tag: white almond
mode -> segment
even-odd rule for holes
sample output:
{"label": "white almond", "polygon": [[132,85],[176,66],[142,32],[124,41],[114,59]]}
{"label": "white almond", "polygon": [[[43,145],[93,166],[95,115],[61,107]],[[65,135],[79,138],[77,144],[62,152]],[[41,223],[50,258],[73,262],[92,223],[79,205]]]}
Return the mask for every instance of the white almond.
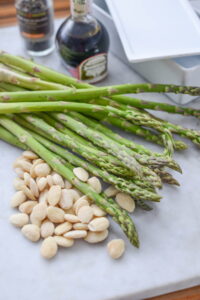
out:
{"label": "white almond", "polygon": [[88,229],[91,231],[96,232],[98,232],[106,230],[109,226],[109,221],[108,219],[104,217],[99,217],[101,218],[96,218],[91,221],[88,225]]}
{"label": "white almond", "polygon": [[21,191],[21,187],[26,183],[23,182],[25,181],[17,177],[16,179],[15,177],[13,184],[14,184],[14,188],[19,191],[20,189]]}
{"label": "white almond", "polygon": [[119,191],[113,186],[109,186],[108,188],[104,190],[105,195],[108,197],[114,197]]}
{"label": "white almond", "polygon": [[93,209],[93,213],[95,217],[101,217],[106,216],[106,212],[104,212],[101,208],[100,209],[97,205],[93,204],[91,206]]}
{"label": "white almond", "polygon": [[85,239],[85,241],[87,241],[89,243],[96,243],[101,242],[107,238],[108,234],[108,230],[104,230],[106,231],[98,232],[90,232],[92,231],[88,232],[88,233]]}
{"label": "white almond", "polygon": [[24,179],[24,171],[20,168],[15,168],[15,171],[19,178]]}
{"label": "white almond", "polygon": [[87,231],[85,230],[74,230],[70,231],[64,234],[64,237],[71,239],[74,239],[85,238],[87,234]]}
{"label": "white almond", "polygon": [[45,178],[47,178],[47,182],[50,187],[54,184],[53,181],[52,175],[49,175]]}
{"label": "white almond", "polygon": [[26,186],[24,186],[26,185],[22,186],[22,190],[27,197],[28,198],[31,200],[36,200],[36,198],[33,194],[31,190]]}
{"label": "white almond", "polygon": [[38,177],[45,177],[50,174],[51,170],[48,164],[44,163],[43,163],[36,165],[34,169],[35,173]]}
{"label": "white almond", "polygon": [[86,182],[88,180],[89,176],[88,172],[84,169],[81,167],[76,167],[78,168],[74,168],[73,171],[74,175],[78,177],[77,178],[84,182]]}
{"label": "white almond", "polygon": [[27,150],[29,151],[24,151],[22,155],[24,156],[22,157],[24,157],[31,160],[37,159],[38,157],[36,154],[31,151]]}
{"label": "white almond", "polygon": [[41,203],[47,203],[47,199],[48,189],[43,190],[41,193],[40,193],[38,201]]}
{"label": "white almond", "polygon": [[72,184],[67,180],[65,178],[64,183],[66,189],[71,189],[72,188]]}
{"label": "white almond", "polygon": [[38,188],[40,192],[44,190],[47,184],[47,178],[43,177],[39,177],[41,178],[38,178],[37,182],[36,180]]}
{"label": "white almond", "polygon": [[26,196],[23,191],[19,191],[15,193],[11,199],[11,207],[15,208],[16,207],[17,207],[24,202],[25,202],[26,198]]}
{"label": "white almond", "polygon": [[17,227],[22,227],[28,223],[29,219],[28,215],[24,213],[17,213],[19,214],[15,214],[10,217],[10,219],[9,219],[12,224],[13,225]]}
{"label": "white almond", "polygon": [[70,214],[75,215],[75,213],[73,207],[69,208],[71,209],[63,209],[65,212],[65,214]]}
{"label": "white almond", "polygon": [[39,226],[32,224],[28,224],[24,226],[23,225],[22,231],[21,229],[23,235],[28,239],[33,242],[35,242],[39,240],[40,238],[40,230]]}
{"label": "white almond", "polygon": [[29,173],[27,172],[25,172],[24,175],[24,181],[25,185],[29,186],[30,181],[31,177]]}
{"label": "white almond", "polygon": [[39,228],[41,226],[42,220],[38,219],[36,215],[32,212],[31,212],[30,216],[30,220],[31,224],[37,225]]}
{"label": "white almond", "polygon": [[135,203],[132,197],[125,193],[118,193],[115,198],[116,201],[119,205],[121,207],[129,212],[133,212],[135,208]]}
{"label": "white almond", "polygon": [[53,206],[57,205],[60,200],[61,196],[61,187],[58,185],[54,185],[52,186],[51,186],[48,192],[47,196],[47,200],[49,204],[49,205]]}
{"label": "white almond", "polygon": [[34,207],[32,211],[32,215],[34,215],[34,217],[41,221],[45,219],[47,215],[47,207],[46,203],[40,203],[35,206]]}
{"label": "white almond", "polygon": [[60,223],[64,222],[65,217],[64,219],[65,214],[63,210],[59,208],[53,206],[49,206],[47,209],[47,215],[50,221],[54,222],[55,223]]}
{"label": "white almond", "polygon": [[125,250],[125,244],[123,240],[121,239],[114,239],[110,241],[107,245],[107,249],[109,254],[113,259],[117,259],[121,257],[123,254]]}
{"label": "white almond", "polygon": [[69,247],[73,246],[74,242],[74,240],[72,239],[68,239],[64,237],[60,236],[54,236],[54,238],[58,246],[65,247]]}
{"label": "white almond", "polygon": [[93,209],[89,206],[85,206],[81,207],[78,211],[78,214],[77,215],[79,219],[82,223],[89,223],[93,217]]}
{"label": "white almond", "polygon": [[75,189],[69,189],[68,192],[69,190],[69,194],[70,192],[73,198],[73,200],[74,202],[78,200],[81,196],[79,192]]}
{"label": "white almond", "polygon": [[39,164],[45,163],[44,160],[43,160],[40,158],[36,159],[34,159],[33,162],[34,167]]}
{"label": "white almond", "polygon": [[32,178],[36,178],[37,177],[35,171],[35,166],[34,163],[31,167],[30,172],[30,174]]}
{"label": "white almond", "polygon": [[62,188],[64,188],[64,182],[63,178],[58,174],[56,173],[52,175],[53,183],[56,185],[58,185]]}
{"label": "white almond", "polygon": [[75,211],[76,215],[77,215],[80,208],[84,206],[89,206],[89,203],[87,199],[88,199],[86,195],[86,197],[84,196],[82,197],[76,201],[73,207]]}
{"label": "white almond", "polygon": [[79,218],[76,216],[72,214],[65,214],[64,216],[65,220],[71,223],[76,223],[80,222]]}
{"label": "white almond", "polygon": [[73,229],[76,230],[88,230],[88,224],[79,223],[75,223],[74,225],[73,223]]}
{"label": "white almond", "polygon": [[73,205],[73,196],[71,192],[69,191],[71,190],[63,189],[61,193],[61,198],[59,202],[59,206],[64,209],[70,209]]}
{"label": "white almond", "polygon": [[88,183],[98,194],[102,192],[102,186],[100,180],[96,177],[95,176],[90,178],[89,178],[87,182],[88,182]]}
{"label": "white almond", "polygon": [[30,178],[30,182],[29,183],[30,189],[34,196],[37,197],[39,196],[39,190],[37,185],[34,179],[32,178]]}
{"label": "white almond", "polygon": [[53,235],[55,228],[54,224],[48,220],[44,220],[41,225],[40,230],[42,239],[43,238],[45,238]]}
{"label": "white almond", "polygon": [[29,162],[23,159],[19,159],[17,160],[16,160],[13,166],[15,168],[21,168],[22,170],[26,172],[30,172],[30,170],[32,166],[33,165]]}
{"label": "white almond", "polygon": [[55,237],[47,237],[47,239],[46,237],[42,243],[40,251],[41,254],[44,258],[49,259],[55,256],[57,252],[58,249],[56,241],[54,238]]}
{"label": "white almond", "polygon": [[36,201],[28,200],[30,201],[27,201],[21,204],[19,207],[20,212],[24,213],[29,214],[31,213],[34,207],[35,206],[39,203]]}
{"label": "white almond", "polygon": [[61,224],[57,226],[56,226],[55,230],[55,234],[58,235],[62,235],[67,232],[71,230],[72,228],[72,224],[68,222],[65,222]]}

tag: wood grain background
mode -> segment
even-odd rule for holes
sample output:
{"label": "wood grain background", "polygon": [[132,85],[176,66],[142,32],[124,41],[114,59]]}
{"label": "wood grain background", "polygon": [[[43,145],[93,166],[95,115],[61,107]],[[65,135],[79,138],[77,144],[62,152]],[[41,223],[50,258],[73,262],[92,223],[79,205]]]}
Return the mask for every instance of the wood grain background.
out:
{"label": "wood grain background", "polygon": [[[16,24],[16,13],[14,5],[14,0],[0,0],[0,26],[7,26]],[[177,292],[168,294],[161,296],[151,298],[148,300],[200,300],[200,286],[199,286],[192,288]],[[54,0],[55,17],[64,17],[68,15],[69,13],[69,1],[65,0]]]}

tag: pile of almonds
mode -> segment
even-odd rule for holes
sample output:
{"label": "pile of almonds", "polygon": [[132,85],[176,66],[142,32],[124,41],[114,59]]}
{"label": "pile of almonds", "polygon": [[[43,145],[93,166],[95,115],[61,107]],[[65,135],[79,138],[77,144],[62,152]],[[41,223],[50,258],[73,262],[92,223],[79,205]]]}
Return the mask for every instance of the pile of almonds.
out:
{"label": "pile of almonds", "polygon": [[[83,239],[89,243],[97,243],[106,239],[108,235],[109,221],[104,211],[91,202],[89,198],[73,187],[70,183],[57,173],[51,170],[50,166],[41,159],[34,153],[30,151],[25,151],[15,162],[13,166],[18,176],[14,181],[14,186],[17,191],[12,198],[11,203],[11,208],[18,208],[20,212],[11,216],[9,221],[15,226],[20,228],[23,235],[32,242],[36,242],[43,238],[40,252],[43,257],[48,259],[53,257],[57,254],[58,247],[72,247],[75,239]],[[116,201],[124,208],[130,212],[134,210],[135,204],[132,198],[124,193],[120,193],[113,187],[109,187],[104,192],[110,197],[116,195]],[[73,171],[77,178],[91,185],[97,193],[101,193],[102,189],[101,183],[97,177],[93,177],[89,178],[88,172],[80,167],[76,167]],[[124,241],[120,239],[110,240],[107,246],[108,252],[112,258],[119,258],[123,253],[125,248]]]}

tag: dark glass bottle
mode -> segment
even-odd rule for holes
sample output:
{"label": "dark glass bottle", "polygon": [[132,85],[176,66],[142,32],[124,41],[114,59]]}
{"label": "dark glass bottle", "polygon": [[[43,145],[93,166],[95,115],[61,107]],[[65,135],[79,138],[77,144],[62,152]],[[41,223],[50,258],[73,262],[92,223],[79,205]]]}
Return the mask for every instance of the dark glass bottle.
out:
{"label": "dark glass bottle", "polygon": [[40,56],[49,54],[54,48],[54,40],[53,35],[54,31],[53,16],[53,7],[52,0],[16,0],[16,5],[17,17],[19,24],[21,36],[23,37],[25,44],[27,50],[30,55]]}
{"label": "dark glass bottle", "polygon": [[97,82],[105,78],[107,74],[107,56],[109,45],[109,37],[106,28],[95,18],[90,14],[91,10],[91,0],[71,0],[71,16],[65,20],[58,30],[56,37],[56,42],[57,48],[64,63],[69,72],[75,77],[81,80],[91,83]]}

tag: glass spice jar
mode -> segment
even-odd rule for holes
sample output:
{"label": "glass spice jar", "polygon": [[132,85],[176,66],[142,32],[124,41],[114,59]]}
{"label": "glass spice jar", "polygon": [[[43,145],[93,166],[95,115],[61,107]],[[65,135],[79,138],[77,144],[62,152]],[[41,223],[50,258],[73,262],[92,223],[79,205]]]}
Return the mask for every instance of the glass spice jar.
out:
{"label": "glass spice jar", "polygon": [[53,38],[54,30],[53,9],[53,5],[52,0],[17,0],[16,3],[17,18],[18,20],[21,35],[24,40],[26,49],[30,55],[37,56],[41,56],[46,55],[53,51],[54,47],[54,36]]}

